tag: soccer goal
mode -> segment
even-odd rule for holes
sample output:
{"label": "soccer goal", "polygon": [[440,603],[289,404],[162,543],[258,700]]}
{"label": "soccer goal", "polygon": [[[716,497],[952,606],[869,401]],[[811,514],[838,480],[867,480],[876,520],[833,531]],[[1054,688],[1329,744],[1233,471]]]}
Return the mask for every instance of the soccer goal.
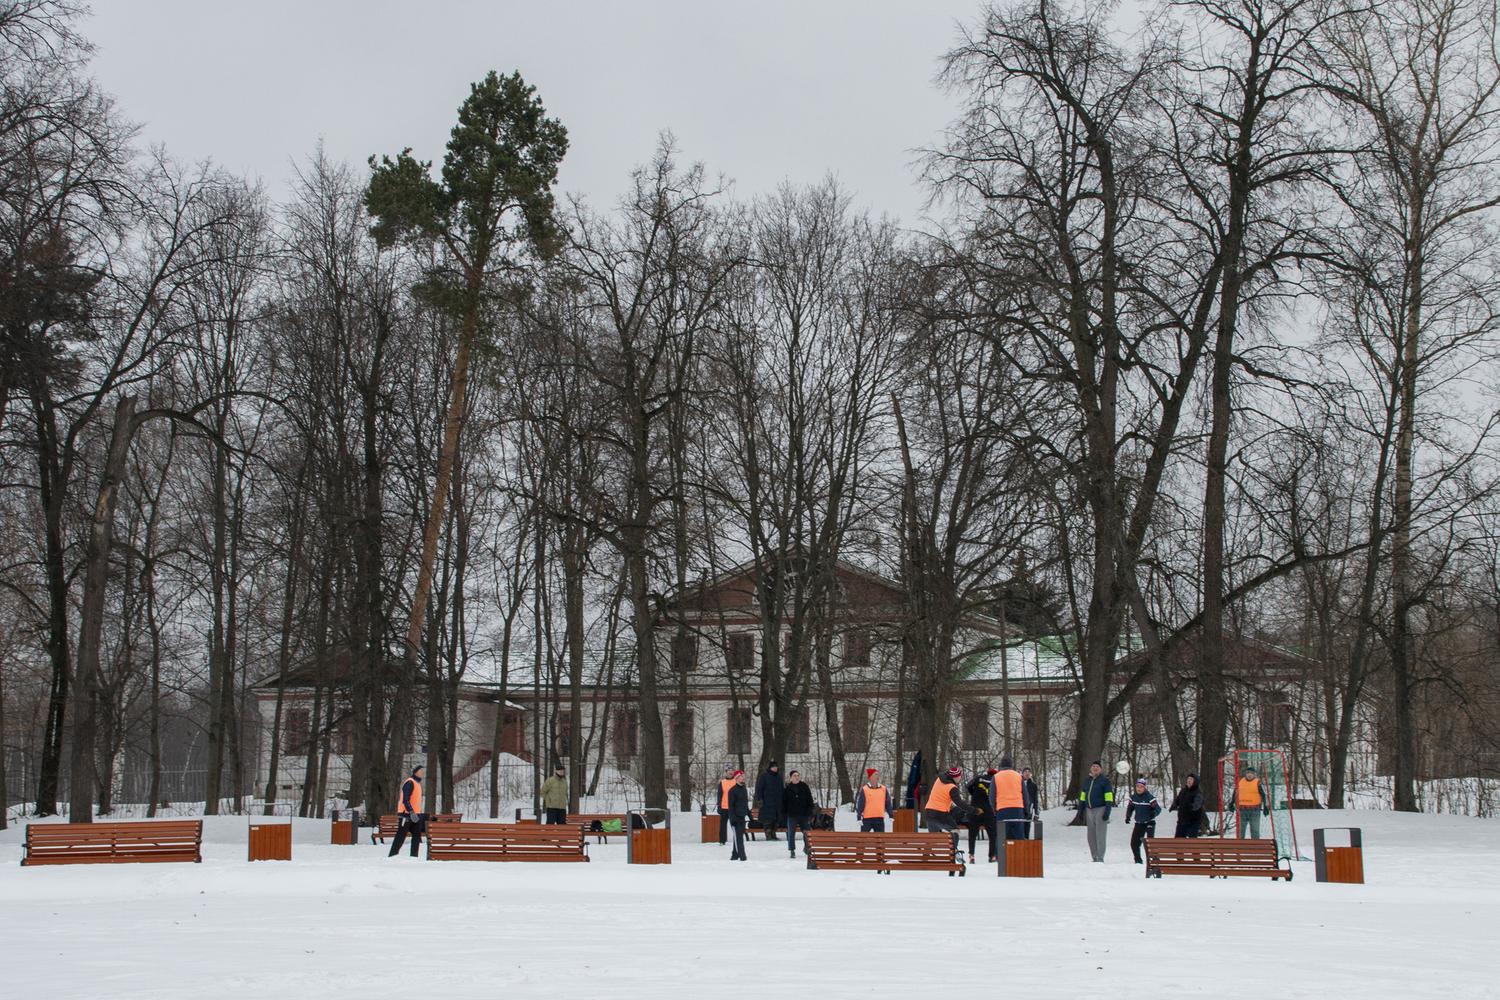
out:
{"label": "soccer goal", "polygon": [[1235,785],[1251,767],[1258,773],[1269,812],[1266,818],[1271,838],[1275,841],[1278,857],[1290,860],[1308,860],[1299,853],[1291,803],[1291,794],[1285,753],[1279,750],[1265,749],[1235,749],[1219,760],[1220,826],[1222,835],[1247,836],[1249,831],[1240,830],[1240,815],[1234,805]]}

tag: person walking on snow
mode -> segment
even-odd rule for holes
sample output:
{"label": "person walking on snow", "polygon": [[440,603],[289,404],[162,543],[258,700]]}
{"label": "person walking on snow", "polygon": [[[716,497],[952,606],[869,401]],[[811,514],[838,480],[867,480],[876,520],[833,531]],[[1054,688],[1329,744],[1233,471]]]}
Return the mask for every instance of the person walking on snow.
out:
{"label": "person walking on snow", "polygon": [[1162,810],[1155,796],[1148,789],[1146,777],[1140,777],[1136,780],[1134,791],[1130,797],[1126,812],[1126,823],[1134,823],[1130,844],[1135,864],[1143,864],[1141,850],[1144,839],[1155,835],[1155,820]]}
{"label": "person walking on snow", "polygon": [[565,824],[569,797],[569,791],[563,765],[559,764],[554,767],[553,774],[544,781],[540,789],[540,795],[545,813],[545,823],[549,825]]}
{"label": "person walking on snow", "polygon": [[968,810],[957,782],[962,778],[962,769],[957,766],[952,766],[938,776],[924,806],[923,821],[929,831],[950,833],[955,856],[959,857],[958,814]]}
{"label": "person walking on snow", "polygon": [[1114,802],[1114,791],[1108,777],[1104,775],[1101,762],[1096,760],[1091,763],[1089,774],[1081,786],[1077,808],[1084,811],[1087,827],[1087,838],[1092,860],[1097,863],[1103,862],[1107,845],[1107,825]]}
{"label": "person walking on snow", "polygon": [[965,787],[973,812],[968,824],[968,857],[975,857],[977,836],[981,829],[986,833],[990,861],[994,861],[996,857],[996,834],[993,779],[997,772],[995,768],[989,768],[984,774],[977,773]]}
{"label": "person walking on snow", "polygon": [[[1034,779],[1031,767],[1023,767],[1021,771],[1023,782],[1023,787],[1026,803],[1026,818],[1033,821],[1040,820],[1040,810],[1039,787]],[[1026,825],[1025,839],[1041,839],[1040,827],[1034,822]]]}
{"label": "person walking on snow", "polygon": [[397,856],[409,833],[411,837],[410,857],[418,857],[422,831],[424,827],[422,808],[422,777],[424,768],[420,764],[412,769],[410,776],[402,782],[397,807],[399,819],[397,831],[388,856]]}
{"label": "person walking on snow", "polygon": [[734,776],[735,770],[731,765],[725,764],[721,778],[718,784],[718,795],[717,809],[719,820],[719,843],[722,847],[726,844],[729,821],[729,792],[735,783]]}
{"label": "person walking on snow", "polygon": [[767,769],[758,780],[755,791],[755,802],[758,807],[758,819],[769,841],[778,841],[776,832],[781,823],[781,805],[784,787],[782,777],[776,761],[768,761]]}
{"label": "person walking on snow", "polygon": [[1260,838],[1260,820],[1262,816],[1269,816],[1269,803],[1262,784],[1254,767],[1246,767],[1241,778],[1237,783],[1235,793],[1235,802],[1238,818],[1238,831],[1239,837]]}
{"label": "person walking on snow", "polygon": [[749,815],[749,797],[745,782],[745,776],[743,770],[735,770],[732,774],[732,784],[728,792],[726,809],[729,823],[733,826],[734,844],[731,860],[747,861],[745,850],[745,830]]}
{"label": "person walking on snow", "polygon": [[1168,809],[1177,813],[1176,827],[1174,836],[1178,838],[1196,838],[1200,835],[1204,813],[1203,793],[1196,774],[1188,774],[1181,789],[1177,791]]}
{"label": "person walking on snow", "polygon": [[879,781],[879,769],[871,767],[866,770],[866,781],[857,791],[855,801],[855,811],[860,820],[860,832],[885,832],[887,817],[893,816],[891,796],[886,788]]}
{"label": "person walking on snow", "polygon": [[799,827],[802,832],[805,857],[809,852],[808,831],[811,830],[815,806],[809,786],[801,780],[800,773],[796,770],[791,770],[787,777],[787,783],[783,792],[781,804],[786,826],[786,838],[790,857],[796,857],[796,834]]}

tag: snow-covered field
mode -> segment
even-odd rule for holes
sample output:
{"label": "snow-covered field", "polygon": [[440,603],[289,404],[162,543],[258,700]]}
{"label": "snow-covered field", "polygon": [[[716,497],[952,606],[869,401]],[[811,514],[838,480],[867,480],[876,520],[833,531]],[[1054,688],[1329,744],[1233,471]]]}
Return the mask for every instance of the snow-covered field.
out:
{"label": "snow-covered field", "polygon": [[1311,863],[1298,863],[1294,882],[1144,877],[1129,857],[1127,826],[1112,822],[1108,863],[1089,864],[1081,830],[1064,827],[1065,814],[1049,815],[1045,880],[1001,879],[986,865],[959,879],[933,873],[812,872],[786,856],[784,843],[751,843],[749,863],[731,864],[727,848],[697,844],[697,816],[678,816],[671,866],[626,866],[623,845],[591,846],[589,865],[446,863],[386,858],[384,846],[329,847],[326,821],[297,821],[293,863],[246,863],[244,818],[210,818],[202,865],[19,866],[21,829],[0,833],[0,960],[7,997],[75,998],[528,997],[536,996],[703,997],[722,994],[817,998],[961,995],[1044,998],[1086,996],[1283,998],[1500,997],[1494,951],[1500,943],[1500,821],[1368,812],[1299,813],[1299,833],[1310,856],[1313,825],[1364,828],[1366,886],[1316,884]]}

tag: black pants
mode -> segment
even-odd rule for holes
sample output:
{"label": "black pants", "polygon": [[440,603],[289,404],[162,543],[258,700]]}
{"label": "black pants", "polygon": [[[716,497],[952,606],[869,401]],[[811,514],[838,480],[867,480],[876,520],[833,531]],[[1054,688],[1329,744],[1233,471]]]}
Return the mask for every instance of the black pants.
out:
{"label": "black pants", "polygon": [[1185,819],[1179,816],[1177,820],[1174,836],[1178,838],[1196,838],[1200,836],[1201,828],[1201,820],[1197,818]]}
{"label": "black pants", "polygon": [[861,832],[878,832],[882,833],[886,832],[885,817],[874,817],[861,819]]}
{"label": "black pants", "polygon": [[783,822],[783,817],[762,807],[759,814],[759,821],[767,839],[773,841],[779,839],[776,834],[777,830]]}
{"label": "black pants", "polygon": [[1135,823],[1130,842],[1133,857],[1136,863],[1143,863],[1141,850],[1144,839],[1155,834],[1155,822]]}
{"label": "black pants", "polygon": [[567,812],[566,808],[553,808],[549,807],[545,809],[545,823],[548,825],[560,825],[566,823]]}
{"label": "black pants", "polygon": [[734,845],[731,860],[747,860],[744,841],[745,829],[745,820],[736,818],[732,823],[734,834]]}
{"label": "black pants", "polygon": [[986,833],[990,860],[995,860],[996,854],[996,827],[994,818],[991,814],[975,815],[968,823],[968,851],[971,858],[975,856],[977,836],[981,829]]}
{"label": "black pants", "polygon": [[719,843],[721,846],[726,845],[729,822],[728,811],[721,807],[718,811],[719,819]]}
{"label": "black pants", "polygon": [[786,829],[786,836],[790,855],[795,855],[796,845],[796,833],[799,828],[802,832],[804,850],[807,854],[810,850],[810,845],[808,839],[808,832],[812,827],[812,816],[797,817],[789,816],[785,819]]}
{"label": "black pants", "polygon": [[391,847],[388,856],[394,856],[398,854],[408,835],[411,835],[411,844],[410,855],[418,858],[422,833],[425,828],[425,822],[420,818],[413,820],[408,814],[403,814]]}

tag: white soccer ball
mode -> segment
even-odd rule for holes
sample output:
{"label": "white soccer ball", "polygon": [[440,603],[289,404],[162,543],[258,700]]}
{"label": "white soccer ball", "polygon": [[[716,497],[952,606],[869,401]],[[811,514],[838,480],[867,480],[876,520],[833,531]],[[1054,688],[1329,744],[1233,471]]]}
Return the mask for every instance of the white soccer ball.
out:
{"label": "white soccer ball", "polygon": [[1118,774],[1125,775],[1129,773],[1129,764],[1127,760],[1119,760],[1116,765],[1115,768]]}

